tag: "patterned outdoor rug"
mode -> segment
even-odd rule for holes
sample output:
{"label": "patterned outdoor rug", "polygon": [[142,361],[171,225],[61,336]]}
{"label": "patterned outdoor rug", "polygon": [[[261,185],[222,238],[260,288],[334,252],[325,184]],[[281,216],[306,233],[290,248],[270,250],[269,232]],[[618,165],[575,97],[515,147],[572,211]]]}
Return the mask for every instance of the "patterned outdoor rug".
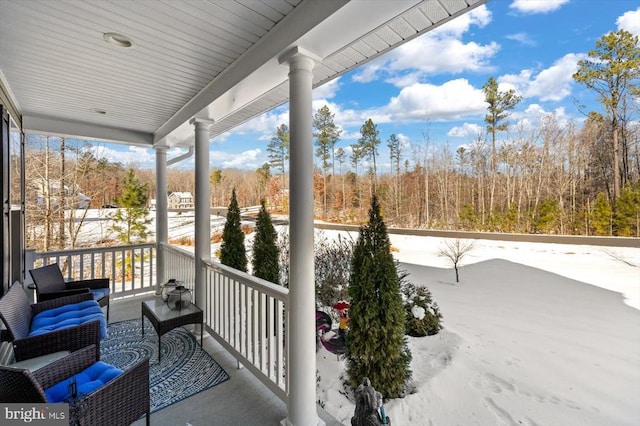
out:
{"label": "patterned outdoor rug", "polygon": [[154,412],[225,381],[229,378],[228,374],[200,347],[193,335],[180,326],[162,336],[162,360],[158,364],[158,337],[150,322],[145,319],[145,334],[143,339],[141,334],[140,319],[136,319],[108,324],[108,336],[101,343],[101,360],[123,369],[145,357],[150,357],[150,390],[151,412]]}

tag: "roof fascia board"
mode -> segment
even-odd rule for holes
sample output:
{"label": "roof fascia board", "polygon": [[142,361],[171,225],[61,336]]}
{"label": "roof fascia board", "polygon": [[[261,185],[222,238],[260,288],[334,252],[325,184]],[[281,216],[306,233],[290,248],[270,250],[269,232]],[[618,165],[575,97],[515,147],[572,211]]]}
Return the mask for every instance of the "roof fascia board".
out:
{"label": "roof fascia board", "polygon": [[106,142],[111,142],[148,147],[151,147],[153,143],[153,134],[140,132],[119,128],[110,127],[54,118],[24,115],[22,120],[24,131],[43,134],[66,137],[71,137],[83,139],[93,139]]}
{"label": "roof fascia board", "polygon": [[[468,7],[462,9],[448,17],[439,21],[428,27],[402,40],[401,44],[406,43],[433,30],[458,17],[488,2],[490,0],[466,0]],[[326,79],[314,83],[314,88],[322,85],[338,77],[343,75],[357,67],[359,67],[376,59],[394,49],[398,47],[398,43],[380,51],[375,54],[368,57],[354,66],[332,75]],[[380,27],[376,27],[365,33],[363,33],[361,37],[353,40],[351,44],[363,38],[369,34],[374,32]],[[323,56],[326,58],[336,53],[349,45],[345,45],[341,48],[337,49],[329,54]],[[412,3],[416,5],[424,1],[420,0]],[[407,13],[408,9],[403,12]]]}
{"label": "roof fascia board", "polygon": [[422,0],[364,1],[360,0],[354,0],[341,9],[340,12],[329,17],[303,36],[297,43],[320,57],[325,58],[349,45],[354,41],[371,32],[424,1]]}
{"label": "roof fascia board", "polygon": [[[208,111],[209,105],[248,76],[268,62],[274,60],[280,53],[293,44],[302,36],[345,5],[350,0],[326,0],[322,1],[306,0],[301,3],[288,15],[279,22],[274,28],[242,55],[232,64],[206,86],[165,123],[156,130],[154,143],[167,144],[164,140],[174,131],[187,123],[189,119],[200,114],[204,116]],[[215,116],[210,118],[219,119]]]}

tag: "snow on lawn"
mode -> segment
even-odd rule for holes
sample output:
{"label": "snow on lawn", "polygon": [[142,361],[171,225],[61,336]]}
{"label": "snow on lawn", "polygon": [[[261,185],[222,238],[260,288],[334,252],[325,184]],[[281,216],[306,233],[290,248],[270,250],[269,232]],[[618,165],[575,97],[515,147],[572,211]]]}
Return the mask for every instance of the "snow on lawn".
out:
{"label": "snow on lawn", "polygon": [[[444,316],[444,329],[436,336],[409,339],[415,393],[386,403],[386,410],[394,426],[507,425],[543,426],[640,425],[640,248],[628,248],[477,240],[473,249],[462,261],[459,283],[455,283],[455,274],[449,262],[435,253],[443,246],[443,238],[390,235],[394,255],[410,273],[411,282],[430,289]],[[349,424],[355,408],[344,388],[344,362],[322,348],[317,352],[318,397],[328,412],[345,424]],[[87,221],[83,236],[89,241],[108,238],[108,221],[101,220],[108,211],[101,211]],[[169,238],[193,235],[193,215],[169,214]],[[221,230],[225,218],[211,217],[212,230]],[[334,238],[338,231],[320,231],[318,237]],[[351,233],[354,242],[358,233]]]}
{"label": "snow on lawn", "polygon": [[[394,425],[640,425],[640,249],[476,240],[474,249],[463,260],[458,284],[452,266],[435,254],[442,245],[442,238],[390,235],[394,254],[411,274],[411,282],[429,287],[444,316],[444,330],[436,336],[409,339],[415,393],[386,403],[385,407]],[[333,416],[348,425],[355,407],[343,388],[344,362],[322,348],[317,355],[319,382],[318,397]]]}
{"label": "snow on lawn", "polygon": [[[86,217],[83,221],[78,243],[93,245],[96,241],[111,240],[116,240],[116,235],[111,229],[112,223],[111,218],[115,213],[117,209],[88,209]],[[193,238],[195,226],[195,214],[192,210],[182,212],[168,212],[168,229],[169,239]],[[211,215],[210,221],[212,234],[216,232],[221,231],[224,226],[225,218],[217,215]],[[155,211],[150,211],[148,217],[151,221],[147,227],[148,233],[148,241],[153,241],[155,238],[156,224],[155,219]],[[82,216],[83,210],[76,210],[75,217],[79,220]]]}

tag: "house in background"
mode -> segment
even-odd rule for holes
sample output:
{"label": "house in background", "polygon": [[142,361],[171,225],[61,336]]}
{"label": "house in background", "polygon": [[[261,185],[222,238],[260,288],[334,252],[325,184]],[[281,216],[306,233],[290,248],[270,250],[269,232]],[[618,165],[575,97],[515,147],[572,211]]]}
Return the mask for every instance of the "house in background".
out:
{"label": "house in background", "polygon": [[171,192],[168,196],[168,209],[194,209],[194,200],[193,195],[189,192]]}
{"label": "house in background", "polygon": [[57,208],[59,204],[59,199],[62,194],[65,199],[65,204],[64,208],[87,209],[90,205],[91,198],[81,192],[79,185],[64,185],[64,191],[60,191],[61,184],[60,180],[46,180],[43,178],[36,178],[31,183],[31,189],[35,190],[36,198],[36,203],[41,206],[47,204],[47,198],[51,207]]}

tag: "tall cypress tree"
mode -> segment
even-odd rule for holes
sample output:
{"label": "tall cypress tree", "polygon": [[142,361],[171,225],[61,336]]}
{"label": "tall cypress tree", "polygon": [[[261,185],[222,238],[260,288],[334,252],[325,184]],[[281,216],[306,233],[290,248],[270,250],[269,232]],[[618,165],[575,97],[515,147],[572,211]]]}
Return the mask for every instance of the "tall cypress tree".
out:
{"label": "tall cypress tree", "polygon": [[222,242],[220,252],[220,259],[221,263],[246,273],[247,269],[247,262],[246,251],[244,243],[244,234],[241,228],[241,223],[240,210],[238,206],[235,187],[232,192],[232,197],[228,208],[225,225],[223,231]]}
{"label": "tall cypress tree", "polygon": [[261,208],[258,214],[256,224],[256,231],[253,243],[253,248],[252,265],[253,275],[271,282],[277,284],[279,283],[279,250],[277,244],[277,236],[270,214],[267,212],[264,199],[261,202]]}
{"label": "tall cypress tree", "polygon": [[374,388],[387,397],[393,398],[401,396],[406,382],[411,376],[410,366],[411,356],[405,336],[405,324],[406,318],[401,295],[399,278],[391,251],[386,226],[381,216],[380,205],[376,195],[372,198],[368,224],[360,228],[358,240],[354,249],[349,286],[350,308],[350,329],[347,340],[347,364],[350,384],[355,389],[365,377],[369,378]]}

